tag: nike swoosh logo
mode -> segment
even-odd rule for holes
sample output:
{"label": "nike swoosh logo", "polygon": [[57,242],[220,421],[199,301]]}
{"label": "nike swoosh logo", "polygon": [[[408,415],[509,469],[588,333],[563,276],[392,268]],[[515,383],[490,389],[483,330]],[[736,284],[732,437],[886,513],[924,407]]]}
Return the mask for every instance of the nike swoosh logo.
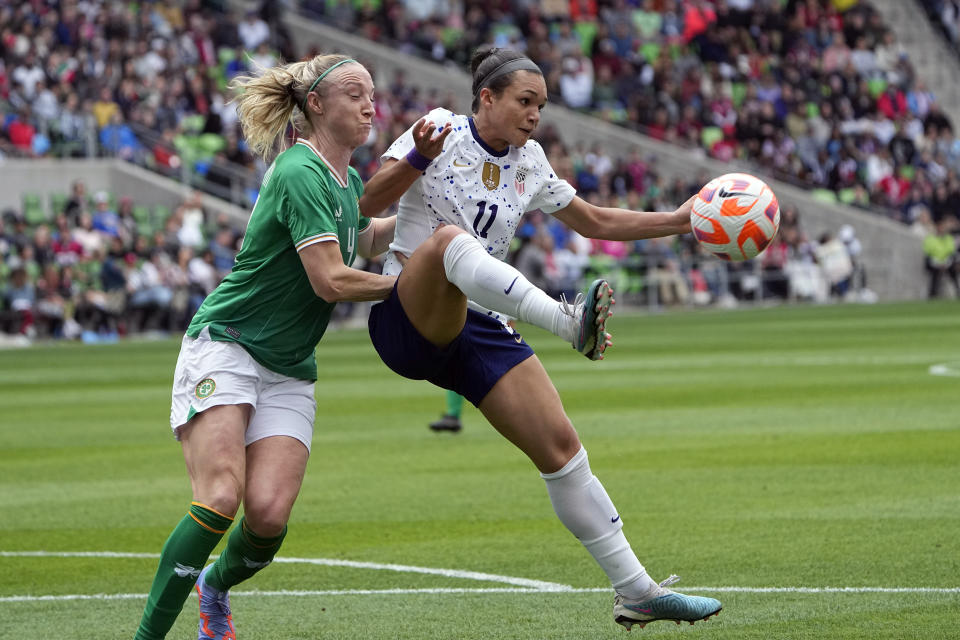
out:
{"label": "nike swoosh logo", "polygon": [[519,276],[517,276],[504,291],[504,294],[509,294],[513,287]]}
{"label": "nike swoosh logo", "polygon": [[472,166],[471,163],[460,163],[459,161],[455,160],[453,163],[454,166],[459,167],[468,167]]}
{"label": "nike swoosh logo", "polygon": [[733,196],[752,196],[754,195],[746,192],[732,191],[728,191],[722,187],[718,190],[718,194],[721,198],[725,198]]}
{"label": "nike swoosh logo", "polygon": [[522,336],[519,335],[515,335],[514,338],[515,342],[519,344],[523,343],[522,342]]}
{"label": "nike swoosh logo", "polygon": [[615,517],[611,518],[611,523],[616,523],[620,518],[619,514]]}

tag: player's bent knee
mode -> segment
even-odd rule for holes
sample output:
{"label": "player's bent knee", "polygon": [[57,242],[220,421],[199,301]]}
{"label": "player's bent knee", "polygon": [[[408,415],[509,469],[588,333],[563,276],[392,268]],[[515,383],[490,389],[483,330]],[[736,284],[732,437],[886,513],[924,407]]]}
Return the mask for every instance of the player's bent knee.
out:
{"label": "player's bent knee", "polygon": [[209,471],[203,478],[195,479],[195,500],[207,506],[228,517],[233,517],[238,510],[242,500],[244,491],[244,482],[234,469],[228,468],[218,471]]}
{"label": "player's bent knee", "polygon": [[196,497],[196,501],[228,517],[233,517],[238,510],[241,502],[242,488],[229,483],[215,484],[206,491],[201,491]]}
{"label": "player's bent knee", "polygon": [[[437,252],[441,259],[447,247],[452,240],[459,235],[466,233],[462,228],[452,225],[445,225],[438,228],[433,234],[428,241],[432,249]],[[418,251],[422,249],[424,245],[418,248]]]}
{"label": "player's bent knee", "polygon": [[567,428],[554,431],[547,440],[546,445],[549,451],[549,466],[554,468],[544,472],[554,472],[564,467],[581,449],[582,445],[576,432],[571,424]]}
{"label": "player's bent knee", "polygon": [[248,528],[257,535],[263,537],[274,537],[281,534],[289,518],[290,509],[283,505],[272,504],[256,505],[247,503],[245,507],[245,516]]}

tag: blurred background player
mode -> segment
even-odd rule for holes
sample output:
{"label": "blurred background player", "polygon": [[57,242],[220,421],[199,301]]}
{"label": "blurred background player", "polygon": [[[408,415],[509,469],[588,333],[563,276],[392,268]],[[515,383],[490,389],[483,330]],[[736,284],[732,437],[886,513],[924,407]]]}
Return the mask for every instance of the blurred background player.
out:
{"label": "blurred background player", "polygon": [[464,397],[452,390],[447,390],[445,395],[446,403],[446,410],[439,419],[429,424],[429,428],[436,432],[442,432],[446,431],[456,433],[462,430],[461,417]]}

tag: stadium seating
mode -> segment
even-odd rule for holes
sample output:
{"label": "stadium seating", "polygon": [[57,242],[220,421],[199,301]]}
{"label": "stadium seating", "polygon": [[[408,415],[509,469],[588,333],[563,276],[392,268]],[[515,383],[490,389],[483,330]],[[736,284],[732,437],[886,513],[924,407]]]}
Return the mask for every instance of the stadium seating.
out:
{"label": "stadium seating", "polygon": [[[867,174],[880,149],[903,141],[890,139],[894,127],[900,127],[916,149],[930,149],[931,159],[914,152],[896,159],[886,176],[910,170],[909,186],[916,186],[929,206],[936,183],[947,180],[950,192],[960,192],[960,182],[948,179],[960,166],[952,123],[936,109],[936,97],[917,80],[907,52],[889,38],[889,30],[871,4],[864,0],[797,2],[783,3],[722,3],[685,1],[653,2],[555,3],[547,16],[544,7],[526,5],[515,12],[497,1],[472,8],[470,28],[458,30],[458,37],[439,43],[427,36],[441,27],[461,23],[463,17],[444,5],[436,5],[428,16],[385,8],[352,14],[346,21],[343,8],[317,3],[302,3],[302,9],[312,18],[354,28],[358,34],[418,33],[422,36],[395,44],[402,50],[434,58],[442,51],[448,60],[462,65],[477,44],[488,43],[525,49],[544,69],[554,100],[563,98],[558,86],[564,60],[580,52],[590,57],[594,68],[594,114],[678,144],[697,144],[717,159],[748,158],[770,168],[775,177],[811,188],[833,191],[836,200],[882,213],[910,224],[915,216],[903,190]],[[600,67],[611,63],[604,53],[610,45],[618,52],[619,79],[610,87],[598,87]],[[849,177],[838,173],[841,148],[853,149],[856,168]],[[715,109],[725,95],[733,107],[719,126]],[[761,113],[764,101],[776,107],[767,120],[753,121],[751,115]],[[683,121],[679,105],[692,105],[697,120]],[[610,108],[607,89],[614,90],[618,107]],[[794,106],[803,107],[804,117],[790,119]],[[955,6],[946,0],[925,0],[929,4]],[[830,112],[819,109],[822,102],[831,102]],[[892,108],[887,89],[899,100]],[[859,184],[866,197],[849,190]],[[700,133],[687,138],[685,128]],[[812,136],[807,128],[824,129]]]}
{"label": "stadium seating", "polygon": [[[781,177],[805,183],[821,201],[888,210],[892,216],[910,223],[925,206],[941,215],[950,207],[936,207],[932,191],[937,179],[948,187],[942,202],[960,199],[960,182],[954,174],[960,154],[948,120],[927,105],[933,97],[911,83],[909,63],[898,57],[892,68],[872,73],[823,75],[823,79],[848,84],[836,103],[853,111],[830,115],[814,96],[794,92],[798,69],[813,77],[819,72],[796,65],[804,55],[825,53],[830,38],[847,40],[845,17],[860,13],[869,29],[883,33],[867,3],[856,1],[846,14],[832,10],[827,2],[789,3],[786,23],[803,22],[804,28],[794,31],[772,22],[788,39],[777,49],[743,25],[775,19],[758,8],[744,14],[712,16],[646,14],[633,2],[601,3],[595,15],[564,11],[546,17],[533,8],[510,14],[496,3],[480,8],[481,20],[465,29],[429,15],[395,28],[405,13],[382,8],[356,14],[357,21],[340,25],[368,33],[417,33],[400,47],[463,64],[469,51],[484,41],[526,48],[540,63],[555,97],[565,57],[583,54],[594,69],[620,65],[617,81],[595,92],[590,107],[594,113],[679,145],[692,144],[717,157],[748,157],[768,164]],[[71,22],[52,5],[25,5],[20,12],[0,14],[0,27],[19,34],[17,19],[58,25],[39,60],[27,55],[34,43],[16,39],[5,44],[0,85],[0,107],[4,115],[0,151],[13,155],[70,155],[97,138],[89,128],[98,117],[119,119],[128,143],[114,150],[128,160],[238,200],[247,208],[256,200],[257,171],[266,168],[246,153],[233,110],[224,106],[228,79],[249,67],[248,53],[241,54],[233,17],[192,6],[146,4],[116,17],[132,38],[119,41],[130,64],[103,87],[99,75],[79,63],[89,44],[75,33],[106,34],[98,16],[108,5],[95,1]],[[593,150],[569,148],[547,127],[539,135],[555,167],[571,167],[563,173],[584,193],[624,207],[659,209],[681,201],[702,183],[703,175],[668,184],[652,160],[598,159]],[[685,280],[708,287],[707,302],[727,295],[754,297],[745,287],[721,285],[701,264],[696,244],[684,238],[669,248],[670,258],[656,257],[646,243],[635,243],[613,257],[600,245],[587,246],[594,268],[617,274],[625,300],[658,305],[663,283],[672,277],[662,262],[676,259]],[[120,220],[134,230],[122,239],[123,252],[111,248],[112,237],[101,238],[103,255],[95,259],[90,248],[79,255],[75,270],[96,286],[118,257],[133,261],[117,271],[136,267],[159,242],[172,262],[177,259],[179,214],[169,208],[135,204]],[[398,78],[377,94],[377,140],[357,151],[353,162],[364,178],[371,176],[386,145],[411,124],[413,118],[437,106],[451,106],[440,89],[423,90]],[[3,265],[22,257],[22,246],[44,225],[53,225],[68,206],[66,193],[25,194],[16,217],[7,223]],[[870,128],[887,135],[892,124],[912,134],[913,156],[894,158],[892,169],[906,181],[906,188],[892,180],[868,180],[868,168],[880,148]],[[547,219],[536,222],[520,244],[544,227],[557,238],[558,251],[565,251],[572,235]],[[829,135],[807,154],[795,132],[819,123]],[[792,260],[805,261],[817,245],[799,233],[789,239]],[[331,20],[330,4],[303,2],[315,18]],[[740,52],[717,44],[712,28],[741,41]],[[725,277],[749,283],[762,268],[758,263]],[[207,218],[199,231],[207,242],[216,235],[217,222]],[[35,75],[38,67],[45,80],[31,89],[18,80]],[[842,166],[837,153],[852,146],[852,167]],[[882,57],[877,36],[862,57]],[[425,24],[438,26],[442,48],[430,39]],[[285,46],[282,24],[273,23],[274,43]],[[660,27],[648,38],[635,35],[654,22]],[[118,211],[117,193],[107,193],[109,211]],[[225,162],[228,184],[213,184]],[[47,65],[56,55],[66,63],[52,72]],[[34,144],[32,136],[47,136],[52,145]],[[53,232],[60,244],[70,240],[61,236],[78,228]],[[685,12],[705,3],[679,2]],[[137,11],[149,12],[150,21],[138,19]],[[819,6],[820,15],[799,15]],[[96,210],[91,193],[85,210]]]}

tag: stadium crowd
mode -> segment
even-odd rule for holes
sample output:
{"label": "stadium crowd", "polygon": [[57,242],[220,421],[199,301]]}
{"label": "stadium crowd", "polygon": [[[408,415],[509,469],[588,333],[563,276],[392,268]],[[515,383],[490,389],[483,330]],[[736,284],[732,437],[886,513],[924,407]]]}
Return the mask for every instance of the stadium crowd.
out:
{"label": "stadium crowd", "polygon": [[149,331],[182,331],[204,298],[232,267],[242,233],[225,218],[209,219],[196,192],[173,211],[155,210],[158,224],[152,232],[136,210],[141,207],[125,196],[118,199],[104,190],[89,195],[83,182],[76,181],[69,197],[65,198],[53,224],[30,225],[19,210],[4,211],[0,223],[0,333],[41,338],[80,338],[90,342],[115,340],[119,335]]}
{"label": "stadium crowd", "polygon": [[960,212],[960,143],[948,118],[940,111],[934,92],[918,78],[908,56],[871,4],[863,0],[562,0],[547,2],[442,2],[384,1],[373,11],[368,3],[302,1],[301,8],[310,15],[377,40],[391,40],[408,52],[462,65],[475,47],[488,43],[523,50],[543,68],[552,95],[568,106],[677,144],[698,148],[716,159],[750,161],[780,178],[814,189],[820,197],[870,209],[911,224],[925,208],[937,219]]}
{"label": "stadium crowd", "polygon": [[[552,96],[568,106],[724,160],[750,161],[783,178],[811,187],[821,197],[887,213],[909,224],[927,209],[935,221],[960,212],[960,139],[876,10],[865,0],[556,0],[545,2],[335,1],[302,1],[299,8],[306,14],[406,50],[460,65],[477,45],[490,44],[523,50],[543,68]],[[256,162],[239,138],[235,112],[228,104],[227,81],[236,74],[283,59],[296,59],[274,2],[239,17],[212,1],[121,3],[93,2],[22,3],[0,7],[0,107],[3,113],[0,152],[22,155],[117,155],[172,175],[187,167],[201,188],[247,206],[256,197]],[[402,100],[382,107],[406,126],[411,101],[442,103],[446,99],[405,85]],[[250,174],[239,202],[231,187],[245,171]],[[945,9],[956,3],[937,0]]]}
{"label": "stadium crowd", "polygon": [[[501,3],[466,3],[463,12],[449,12],[447,2],[301,3],[313,15],[376,38],[393,37],[437,59],[459,61],[475,44],[487,42],[524,49],[543,67],[553,94],[572,106],[673,142],[695,144],[718,158],[754,159],[863,207],[884,205],[924,236],[955,230],[960,203],[960,183],[955,168],[960,151],[949,124],[867,2],[788,2],[744,1],[662,0],[517,3],[512,13]],[[88,156],[94,147],[167,173],[188,165],[206,188],[231,184],[230,165],[262,171],[239,137],[235,111],[227,103],[226,82],[237,73],[293,56],[271,4],[237,18],[217,6],[197,1],[130,4],[100,2],[26,3],[0,8],[0,154]],[[77,194],[36,220],[25,210],[5,212],[0,223],[2,332],[98,338],[147,329],[178,330],[231,263],[241,233],[226,222],[206,219],[195,197],[145,228],[136,202],[110,194]],[[546,215],[529,215],[513,259],[548,292],[570,292],[595,271],[610,276],[623,298],[654,304],[701,304],[773,297],[824,300],[864,289],[852,228],[833,238],[807,239],[794,209],[786,208],[780,237],[759,260],[735,266],[704,258],[691,238],[624,243],[585,241]],[[672,181],[656,171],[656,158],[608,156],[601,147],[571,147],[546,126],[537,135],[556,171],[596,203],[651,210],[672,209],[707,181],[707,175]],[[377,92],[375,132],[352,160],[364,179],[372,175],[385,148],[419,116],[437,106],[452,106],[453,96],[439,89],[421,90],[399,74]]]}

